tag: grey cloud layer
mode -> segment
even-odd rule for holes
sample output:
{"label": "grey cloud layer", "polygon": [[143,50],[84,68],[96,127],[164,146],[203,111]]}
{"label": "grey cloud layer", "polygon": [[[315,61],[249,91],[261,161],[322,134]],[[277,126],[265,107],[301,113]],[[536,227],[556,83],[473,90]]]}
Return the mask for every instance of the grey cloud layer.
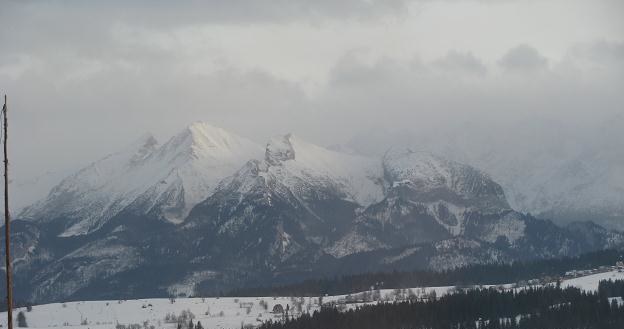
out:
{"label": "grey cloud layer", "polygon": [[[262,142],[270,135],[292,131],[321,144],[343,143],[373,131],[434,131],[452,134],[469,122],[477,122],[480,130],[492,124],[511,125],[518,120],[544,123],[559,120],[567,127],[581,127],[592,132],[600,121],[620,113],[624,97],[620,91],[624,82],[624,37],[581,41],[567,45],[564,55],[553,55],[530,42],[494,42],[491,52],[476,52],[470,44],[447,45],[435,38],[435,29],[426,41],[404,32],[437,2],[422,1],[423,13],[410,13],[408,1],[226,1],[192,2],[180,7],[164,1],[114,2],[10,2],[0,13],[0,20],[10,29],[0,29],[0,41],[5,46],[0,56],[0,89],[9,92],[12,112],[16,172],[27,174],[84,163],[116,149],[148,130],[164,138],[191,121],[206,120]],[[313,54],[303,78],[286,78],[281,60],[266,59],[266,66],[237,62],[226,46],[244,44],[245,59],[263,56],[267,47],[283,47],[284,59],[292,59],[288,41],[243,37],[267,25],[292,33],[294,40],[302,39]],[[343,21],[357,20],[357,24],[345,23],[344,29],[361,30],[362,48],[344,50],[330,33],[315,33],[330,23],[340,35]],[[474,7],[483,10],[479,1],[448,1],[442,9],[464,11]],[[382,39],[397,38],[393,48],[366,42],[373,33],[382,33]],[[438,49],[432,57],[420,57],[431,48]],[[419,44],[416,50],[399,46],[412,43]],[[306,78],[306,74],[317,74],[323,79]],[[389,16],[400,22],[386,23]],[[220,35],[204,34],[218,29]]]}

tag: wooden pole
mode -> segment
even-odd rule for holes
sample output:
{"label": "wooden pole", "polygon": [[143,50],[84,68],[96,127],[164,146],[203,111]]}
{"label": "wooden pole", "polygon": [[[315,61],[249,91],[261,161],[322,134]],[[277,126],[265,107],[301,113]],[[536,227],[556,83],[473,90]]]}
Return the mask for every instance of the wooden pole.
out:
{"label": "wooden pole", "polygon": [[8,126],[7,113],[7,97],[5,94],[4,99],[4,105],[2,111],[4,122],[4,134],[3,138],[4,146],[3,144],[4,152],[4,186],[5,192],[4,196],[5,212],[5,245],[6,277],[7,303],[7,319],[8,329],[13,329],[13,319],[12,280],[11,258],[10,247],[10,216],[9,212],[8,189],[9,182],[8,181],[8,166],[7,143],[7,139],[8,135],[7,130]]}

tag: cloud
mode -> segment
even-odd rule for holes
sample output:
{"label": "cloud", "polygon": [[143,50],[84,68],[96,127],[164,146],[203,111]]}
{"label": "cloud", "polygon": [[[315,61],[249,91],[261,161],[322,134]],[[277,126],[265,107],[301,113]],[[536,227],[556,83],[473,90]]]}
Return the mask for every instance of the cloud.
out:
{"label": "cloud", "polygon": [[211,24],[230,24],[287,23],[303,19],[313,21],[328,19],[373,19],[389,15],[400,15],[406,10],[408,3],[415,0],[345,0],[341,1],[325,0],[310,1],[300,0],[278,0],[268,1],[246,0],[231,0],[227,1],[213,0],[202,1],[196,0],[173,2],[162,0],[145,0],[129,1],[114,0],[103,2],[87,2],[76,0],[66,1],[15,1],[7,3],[5,12],[9,12],[13,15],[1,15],[6,18],[31,15],[34,20],[39,22],[52,21],[61,18],[77,21],[96,23],[108,20],[112,22],[126,22],[141,26],[169,28],[182,25]]}
{"label": "cloud", "polygon": [[[331,71],[330,83],[316,102],[320,103],[319,108],[330,109],[323,115],[333,118],[329,122],[344,127],[367,135],[372,130],[412,131],[453,134],[468,122],[478,123],[479,129],[489,129],[487,125],[513,127],[514,123],[534,120],[538,122],[556,122],[570,126],[581,126],[623,113],[620,104],[624,101],[624,95],[617,90],[624,82],[624,78],[610,61],[601,62],[615,70],[606,71],[579,70],[570,66],[562,66],[560,62],[552,62],[554,69],[543,71],[546,65],[537,51],[529,51],[530,56],[520,56],[523,61],[514,70],[542,70],[539,76],[522,74],[509,77],[507,70],[496,70],[495,63],[488,66],[479,58],[466,52],[452,51],[440,59],[429,63],[418,60],[418,56],[406,59],[381,58],[375,61],[369,61],[350,54],[340,59]],[[466,74],[470,76],[477,75],[479,79],[462,79]],[[510,50],[513,55],[526,53]],[[545,123],[540,129],[549,126]]]}
{"label": "cloud", "polygon": [[534,48],[526,44],[522,44],[507,51],[498,62],[503,67],[509,70],[530,71],[538,71],[547,68],[548,64],[548,59],[543,56]]}
{"label": "cloud", "polygon": [[591,61],[595,63],[604,63],[611,64],[624,63],[624,41],[617,42],[612,42],[604,40],[600,40],[595,42],[578,44],[571,49],[569,53],[570,56],[577,60],[582,60]]}
{"label": "cloud", "polygon": [[[0,90],[9,93],[13,134],[15,171],[36,173],[89,161],[114,150],[148,130],[165,139],[187,123],[203,119],[263,143],[269,135],[291,131],[314,142],[329,145],[348,141],[355,133],[396,129],[421,130],[460,127],[465,120],[479,120],[485,123],[531,117],[554,117],[577,122],[588,116],[605,117],[622,107],[621,46],[624,40],[620,20],[610,19],[614,6],[596,5],[580,0],[559,0],[529,2],[506,1],[491,5],[478,0],[452,1],[285,0],[269,1],[190,1],[183,4],[160,0],[124,2],[118,0],[102,2],[66,1],[10,1],[3,3],[0,18],[6,28],[0,29]],[[527,18],[532,20],[535,31],[559,23],[545,33],[525,32]],[[543,74],[506,74],[512,71],[539,71]],[[497,28],[493,30],[485,18],[495,19]],[[523,42],[532,45],[511,48]]]}
{"label": "cloud", "polygon": [[468,74],[472,75],[483,76],[487,73],[487,69],[482,61],[469,52],[460,52],[455,50],[451,50],[443,57],[435,61],[433,64],[450,73],[461,74]]}
{"label": "cloud", "polygon": [[386,57],[375,59],[370,63],[365,59],[366,51],[350,51],[336,61],[329,73],[329,82],[330,86],[342,86],[346,87],[363,86],[373,84],[377,85],[381,83],[391,83],[395,80],[400,78],[403,74],[412,74],[417,69],[421,67],[420,62],[415,59],[409,62],[399,61],[392,58]]}
{"label": "cloud", "polygon": [[38,172],[43,167],[55,169],[86,163],[118,148],[145,132],[150,131],[157,135],[160,140],[167,138],[189,123],[198,120],[205,120],[245,136],[252,136],[262,140],[279,131],[275,127],[293,126],[290,120],[306,109],[304,93],[296,84],[276,78],[269,73],[261,71],[245,71],[230,67],[224,67],[214,72],[198,75],[189,75],[175,66],[158,62],[145,62],[142,66],[108,65],[102,67],[98,64],[85,63],[83,69],[72,65],[73,71],[60,75],[68,67],[50,68],[29,71],[4,86],[10,90],[9,99],[13,129],[12,138],[15,174]]}

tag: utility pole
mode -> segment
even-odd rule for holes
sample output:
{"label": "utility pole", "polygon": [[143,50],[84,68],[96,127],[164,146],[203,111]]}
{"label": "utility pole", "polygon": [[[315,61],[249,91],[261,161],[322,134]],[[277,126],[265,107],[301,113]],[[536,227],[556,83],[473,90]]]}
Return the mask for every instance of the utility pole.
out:
{"label": "utility pole", "polygon": [[10,241],[10,216],[9,212],[8,189],[9,182],[8,181],[8,166],[7,143],[7,139],[8,135],[7,130],[8,126],[7,113],[7,97],[5,94],[4,99],[4,105],[2,111],[2,115],[4,119],[3,125],[4,137],[3,135],[4,161],[4,188],[5,192],[4,196],[5,214],[5,245],[6,277],[7,303],[7,319],[8,329],[13,329],[13,317],[12,313],[13,309],[12,290],[12,271],[11,264]]}

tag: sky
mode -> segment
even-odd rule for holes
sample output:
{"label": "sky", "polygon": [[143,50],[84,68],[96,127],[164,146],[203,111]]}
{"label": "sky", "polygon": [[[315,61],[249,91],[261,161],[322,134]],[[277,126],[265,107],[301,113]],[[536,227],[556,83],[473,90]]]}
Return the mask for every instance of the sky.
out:
{"label": "sky", "polygon": [[468,124],[469,129],[486,130],[529,122],[545,130],[565,129],[567,136],[599,134],[601,125],[621,116],[624,111],[624,2],[620,0],[438,0],[388,0],[164,1],[3,1],[0,7],[0,92],[8,94],[12,166],[17,179],[78,167],[125,146],[148,131],[162,142],[193,121],[206,121],[262,143],[272,135],[293,132],[300,137],[322,145],[345,144],[362,146],[374,144],[374,136],[394,135],[398,132],[441,132],[452,134]]}

